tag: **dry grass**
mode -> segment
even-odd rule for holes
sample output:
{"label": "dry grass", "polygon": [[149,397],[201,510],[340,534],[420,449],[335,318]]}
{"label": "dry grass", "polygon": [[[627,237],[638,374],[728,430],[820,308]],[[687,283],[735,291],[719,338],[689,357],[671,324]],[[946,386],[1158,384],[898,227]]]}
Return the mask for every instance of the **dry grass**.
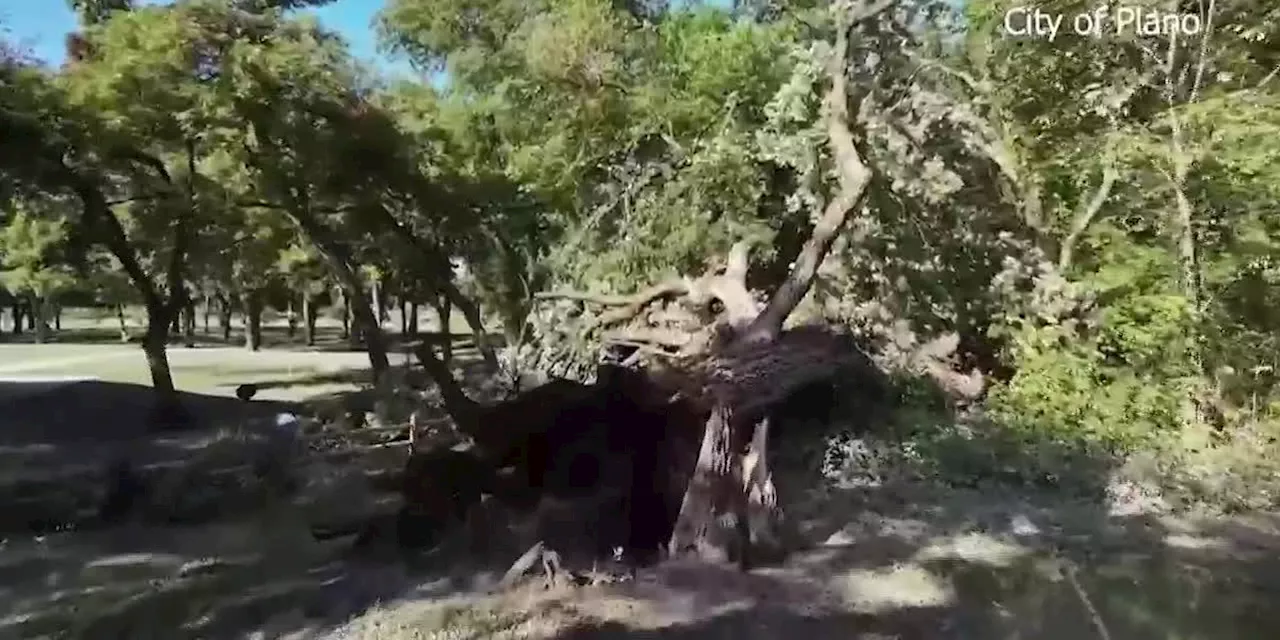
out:
{"label": "dry grass", "polygon": [[[352,435],[328,425],[306,423],[307,438],[328,443],[291,464],[307,481],[297,495],[264,494],[257,508],[237,519],[196,527],[129,525],[118,529],[8,538],[0,552],[0,638],[320,638],[349,639],[472,638],[581,640],[585,638],[839,639],[1040,638],[1044,640],[1270,638],[1280,617],[1273,604],[1280,589],[1280,518],[1262,514],[1200,519],[1139,508],[1117,509],[1117,496],[1093,501],[1028,490],[957,490],[917,479],[833,489],[810,478],[783,474],[778,481],[792,524],[810,544],[783,565],[746,573],[679,560],[641,573],[634,582],[544,591],[532,582],[496,595],[487,590],[530,541],[568,530],[588,536],[593,524],[583,511],[549,503],[532,524],[489,504],[436,551],[410,563],[354,560],[343,554],[345,542],[317,543],[308,525],[350,520],[384,507],[368,475],[400,466],[406,453],[402,448],[372,446],[379,436],[373,429]],[[259,439],[249,432],[231,430],[202,445],[201,464],[216,467],[244,458]]]}

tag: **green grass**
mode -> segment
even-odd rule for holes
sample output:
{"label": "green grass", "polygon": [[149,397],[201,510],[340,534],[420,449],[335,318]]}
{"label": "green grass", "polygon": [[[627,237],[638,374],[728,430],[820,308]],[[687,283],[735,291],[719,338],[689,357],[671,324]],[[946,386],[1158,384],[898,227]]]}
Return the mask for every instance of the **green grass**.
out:
{"label": "green grass", "polygon": [[[348,389],[362,378],[360,372],[369,366],[365,354],[357,352],[309,352],[268,350],[249,352],[236,349],[189,349],[174,347],[169,350],[170,365],[175,384],[180,390],[195,393],[231,396],[238,385],[246,383],[271,384],[262,390],[263,399],[296,400]],[[142,351],[135,346],[32,345],[0,345],[0,377],[23,378],[88,376],[107,382],[144,385],[151,385],[150,375]]]}

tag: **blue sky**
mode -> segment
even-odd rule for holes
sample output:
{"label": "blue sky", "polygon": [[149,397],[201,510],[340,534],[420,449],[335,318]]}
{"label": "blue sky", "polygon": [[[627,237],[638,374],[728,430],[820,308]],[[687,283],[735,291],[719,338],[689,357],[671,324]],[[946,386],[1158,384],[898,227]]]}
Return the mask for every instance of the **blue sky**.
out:
{"label": "blue sky", "polygon": [[[7,32],[8,36],[33,52],[36,56],[54,65],[59,65],[64,59],[64,36],[75,29],[78,21],[65,0],[0,0],[0,28]],[[313,11],[325,26],[342,34],[350,44],[353,54],[358,58],[376,63],[388,72],[409,72],[407,63],[378,53],[374,32],[370,25],[374,16],[384,4],[384,0],[339,0]]]}

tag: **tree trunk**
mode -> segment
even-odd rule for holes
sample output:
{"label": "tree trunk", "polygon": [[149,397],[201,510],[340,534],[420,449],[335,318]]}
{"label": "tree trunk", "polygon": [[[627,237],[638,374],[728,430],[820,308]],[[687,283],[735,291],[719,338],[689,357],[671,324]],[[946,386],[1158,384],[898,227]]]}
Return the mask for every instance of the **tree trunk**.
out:
{"label": "tree trunk", "polygon": [[388,319],[386,293],[386,278],[374,278],[370,284],[371,290],[371,297],[372,305],[379,327],[384,326]]}
{"label": "tree trunk", "polygon": [[26,320],[27,330],[32,331],[36,331],[36,311],[33,305],[28,302],[25,309],[24,314]]}
{"label": "tree trunk", "polygon": [[711,562],[722,563],[735,558],[742,564],[747,564],[746,542],[750,536],[747,531],[745,493],[742,488],[742,456],[734,453],[735,417],[731,407],[717,405],[707,422],[695,470],[684,496],[669,545],[671,556],[692,554]]}
{"label": "tree trunk", "polygon": [[244,346],[248,351],[258,351],[261,347],[262,332],[261,327],[262,308],[260,291],[250,289],[242,294],[241,303],[243,308],[245,329]]}
{"label": "tree trunk", "polygon": [[443,295],[438,295],[436,303],[436,308],[439,320],[440,331],[439,332],[441,343],[441,358],[447,364],[451,362],[453,345],[451,329],[451,318],[452,306],[448,297]]}
{"label": "tree trunk", "polygon": [[130,335],[128,330],[126,318],[123,305],[118,303],[114,305],[119,326],[120,340],[122,343],[126,343],[130,341]]}
{"label": "tree trunk", "polygon": [[297,326],[297,318],[295,313],[293,296],[291,295],[288,300],[286,313],[287,327],[287,338],[291,341],[293,340],[296,334]]}
{"label": "tree trunk", "polygon": [[13,320],[12,332],[16,336],[23,334],[23,326],[24,320],[21,302],[15,300],[11,305],[11,313]]}
{"label": "tree trunk", "polygon": [[408,300],[402,296],[398,299],[400,322],[400,332],[402,336],[408,335]]}
{"label": "tree trunk", "polygon": [[349,294],[344,297],[346,304],[345,309],[346,317],[345,324],[349,327],[348,334],[348,343],[350,348],[355,349],[359,349],[364,343],[363,331],[365,327],[356,319],[354,307],[358,303],[354,303]]}
{"label": "tree trunk", "polygon": [[194,300],[189,300],[184,306],[181,314],[184,342],[185,348],[194,348],[195,344],[196,322],[196,306]]}
{"label": "tree trunk", "polygon": [[368,355],[375,384],[381,381],[390,368],[385,337],[378,322],[376,314],[364,292],[364,285],[354,266],[354,262],[347,247],[321,222],[314,217],[304,204],[292,212],[294,220],[319,251],[345,291],[344,299],[352,317],[352,328],[357,330],[363,341]]}
{"label": "tree trunk", "polygon": [[142,343],[154,389],[160,395],[174,395],[176,391],[167,356],[167,341],[172,322],[162,304],[150,304],[146,306],[147,320],[147,329]]}
{"label": "tree trunk", "polygon": [[344,340],[351,340],[351,315],[345,290],[340,287],[337,290],[339,301],[341,324],[341,332],[340,337]]}
{"label": "tree trunk", "polygon": [[38,297],[33,294],[28,297],[28,305],[30,310],[29,317],[29,327],[34,329],[34,339],[37,344],[43,344],[48,342],[50,330],[47,319],[48,305],[47,301]]}
{"label": "tree trunk", "polygon": [[497,359],[495,350],[488,340],[479,306],[459,289],[453,279],[452,265],[446,253],[439,247],[417,236],[413,230],[403,224],[385,210],[377,208],[370,210],[371,214],[379,217],[382,223],[411,247],[420,259],[420,276],[424,278],[423,283],[429,292],[443,292],[459,310],[471,329],[478,349],[486,365],[492,369],[497,367]]}
{"label": "tree trunk", "polygon": [[352,335],[358,335],[368,355],[375,380],[380,380],[390,368],[384,334],[377,321],[376,313],[363,292],[353,270],[351,270],[348,286],[352,288],[346,295],[347,306],[352,317]]}
{"label": "tree trunk", "polygon": [[184,426],[187,421],[185,412],[181,406],[173,379],[167,353],[168,332],[173,322],[169,305],[153,303],[146,305],[147,317],[147,329],[142,345],[156,397],[149,421],[153,429],[162,430]]}
{"label": "tree trunk", "polygon": [[419,333],[419,304],[415,301],[409,303],[409,311],[408,326],[406,332],[410,337],[417,337]]}
{"label": "tree trunk", "polygon": [[219,307],[219,320],[224,343],[229,343],[231,338],[233,309],[230,295],[225,293],[220,293],[218,296],[220,304]]}
{"label": "tree trunk", "polygon": [[210,318],[212,314],[212,307],[213,301],[211,295],[205,292],[204,296],[202,312],[203,318],[203,332],[207,337],[210,332]]}
{"label": "tree trunk", "polygon": [[306,346],[310,347],[315,345],[315,331],[317,316],[314,300],[314,296],[308,292],[304,292],[302,298],[302,307],[304,335],[304,339]]}
{"label": "tree trunk", "polygon": [[[735,555],[744,570],[751,564],[752,540],[768,537],[764,525],[777,521],[776,494],[766,466],[767,423],[757,416],[735,415],[741,409],[718,400],[706,425],[695,469],[684,497],[669,546],[671,554],[694,553],[710,560],[723,560]],[[867,6],[861,11],[842,15],[837,27],[835,45],[825,67],[830,84],[824,96],[824,118],[829,146],[838,170],[838,188],[819,218],[784,282],[754,319],[746,317],[754,304],[745,288],[746,248],[741,242],[731,251],[724,277],[733,287],[719,286],[715,292],[730,316],[733,346],[770,345],[777,343],[786,319],[810,290],[818,269],[848,216],[862,201],[872,177],[855,144],[848,122],[850,118],[847,72],[849,26],[893,5],[890,1]],[[853,234],[855,242],[866,234],[867,228],[856,228]],[[757,518],[750,517],[754,500]],[[753,524],[762,529],[753,533]]]}

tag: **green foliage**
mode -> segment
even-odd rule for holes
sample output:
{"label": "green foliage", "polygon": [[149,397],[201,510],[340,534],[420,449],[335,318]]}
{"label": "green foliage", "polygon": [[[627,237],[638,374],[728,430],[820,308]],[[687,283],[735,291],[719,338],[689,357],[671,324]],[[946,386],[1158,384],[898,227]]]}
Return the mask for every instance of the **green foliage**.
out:
{"label": "green foliage", "polygon": [[20,203],[8,214],[5,226],[0,227],[0,284],[11,292],[46,298],[70,286],[75,282],[74,274],[61,254],[66,242],[67,220],[48,210],[55,210],[66,204],[45,201]]}

